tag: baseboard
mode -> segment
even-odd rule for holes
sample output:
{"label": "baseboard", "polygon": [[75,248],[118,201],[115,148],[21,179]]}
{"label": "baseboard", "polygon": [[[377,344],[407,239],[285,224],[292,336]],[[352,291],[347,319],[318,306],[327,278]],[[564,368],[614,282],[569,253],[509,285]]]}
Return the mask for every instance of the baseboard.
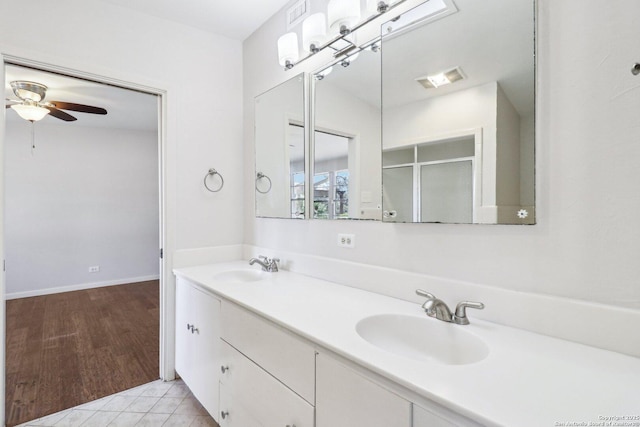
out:
{"label": "baseboard", "polygon": [[5,299],[8,300],[31,297],[47,295],[66,292],[81,290],[103,287],[111,286],[155,280],[159,280],[160,275],[153,275],[149,276],[146,276],[113,280],[107,281],[87,283],[67,286],[43,289],[23,292],[6,293]]}

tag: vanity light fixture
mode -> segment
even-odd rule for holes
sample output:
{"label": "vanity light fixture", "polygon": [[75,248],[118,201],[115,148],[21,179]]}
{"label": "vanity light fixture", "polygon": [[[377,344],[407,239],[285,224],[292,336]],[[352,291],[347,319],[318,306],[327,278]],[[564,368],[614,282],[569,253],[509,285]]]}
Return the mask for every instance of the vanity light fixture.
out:
{"label": "vanity light fixture", "polygon": [[367,0],[365,6],[366,18],[361,21],[361,15],[360,0],[330,0],[327,7],[327,14],[321,13],[312,14],[303,21],[302,28],[302,51],[309,53],[299,60],[297,33],[293,32],[285,34],[278,39],[278,49],[279,63],[287,70],[325,48],[330,47],[335,50],[334,57],[340,57],[350,50],[356,47],[355,39],[350,39],[356,30],[364,26],[392,8],[407,0]]}
{"label": "vanity light fixture", "polygon": [[291,32],[285,34],[279,38],[277,43],[278,47],[278,51],[279,61],[280,65],[288,69],[292,68],[294,63],[298,60],[299,56],[298,47],[298,38],[296,32]]}
{"label": "vanity light fixture", "polygon": [[383,13],[387,11],[389,7],[398,2],[398,0],[390,0],[386,1],[376,0],[367,0],[367,14],[369,15],[379,13]]}
{"label": "vanity light fixture", "polygon": [[415,80],[427,89],[437,88],[446,85],[456,82],[465,78],[465,76],[459,66],[455,68],[445,71],[421,77],[420,77]]}
{"label": "vanity light fixture", "polygon": [[343,35],[349,34],[351,32],[351,28],[357,24],[360,19],[360,0],[330,0],[328,7],[328,21],[330,29],[335,33]]}
{"label": "vanity light fixture", "polygon": [[302,26],[302,36],[303,42],[302,46],[305,51],[314,54],[318,52],[320,47],[325,41],[327,34],[327,30],[326,17],[324,13],[315,13],[304,20]]}

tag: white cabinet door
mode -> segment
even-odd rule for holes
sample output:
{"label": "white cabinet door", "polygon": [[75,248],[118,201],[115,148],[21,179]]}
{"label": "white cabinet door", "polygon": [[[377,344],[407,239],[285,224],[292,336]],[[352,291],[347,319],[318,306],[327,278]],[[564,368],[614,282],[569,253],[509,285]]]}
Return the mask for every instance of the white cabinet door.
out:
{"label": "white cabinet door", "polygon": [[314,407],[287,387],[270,373],[261,368],[227,343],[222,340],[222,358],[225,372],[220,378],[221,402],[220,412],[226,415],[221,421],[222,427],[241,425],[245,424],[236,424],[238,419],[243,419],[249,426],[251,420],[256,420],[265,427],[314,427]]}
{"label": "white cabinet door", "polygon": [[190,368],[193,364],[192,358],[195,354],[194,349],[194,342],[191,331],[188,327],[191,323],[192,312],[190,307],[191,303],[191,291],[192,287],[189,283],[178,277],[176,281],[176,334],[175,339],[176,343],[175,358],[175,367],[176,371],[187,384],[191,383],[193,379],[193,373]]}
{"label": "white cabinet door", "polygon": [[265,427],[259,421],[252,417],[249,410],[243,407],[241,403],[234,399],[232,394],[222,382],[220,384],[220,407],[221,413],[219,419],[219,423],[220,427]]}
{"label": "white cabinet door", "polygon": [[411,403],[395,394],[385,389],[333,359],[323,354],[317,354],[316,373],[316,427],[352,427],[356,426],[377,427],[411,427]]}
{"label": "white cabinet door", "polygon": [[221,337],[235,348],[298,394],[311,404],[315,402],[315,349],[299,337],[268,321],[232,303],[225,303],[222,308],[222,326]]}
{"label": "white cabinet door", "polygon": [[176,284],[176,370],[198,400],[214,418],[218,420],[220,360],[220,300],[186,280],[178,278]]}

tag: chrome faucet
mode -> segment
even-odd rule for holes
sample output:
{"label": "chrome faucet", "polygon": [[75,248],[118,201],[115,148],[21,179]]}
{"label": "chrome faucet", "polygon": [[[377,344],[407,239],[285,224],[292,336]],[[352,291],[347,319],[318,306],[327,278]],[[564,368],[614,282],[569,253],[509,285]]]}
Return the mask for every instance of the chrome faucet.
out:
{"label": "chrome faucet", "polygon": [[417,289],[415,294],[428,298],[422,306],[428,316],[437,318],[436,319],[461,325],[468,325],[469,321],[466,315],[466,308],[484,309],[484,304],[476,302],[463,301],[457,304],[455,312],[453,314],[444,301],[437,298],[432,294],[421,289]]}
{"label": "chrome faucet", "polygon": [[249,264],[252,265],[255,263],[257,263],[261,266],[263,271],[272,272],[279,272],[277,263],[281,260],[278,258],[272,258],[261,255],[259,255],[258,258],[252,258],[249,260]]}

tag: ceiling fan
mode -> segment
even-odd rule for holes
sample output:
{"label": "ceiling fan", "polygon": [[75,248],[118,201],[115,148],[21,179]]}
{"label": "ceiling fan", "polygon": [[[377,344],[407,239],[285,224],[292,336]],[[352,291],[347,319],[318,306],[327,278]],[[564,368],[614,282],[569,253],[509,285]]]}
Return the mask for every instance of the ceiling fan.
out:
{"label": "ceiling fan", "polygon": [[57,101],[43,101],[46,95],[47,86],[39,83],[27,81],[14,81],[10,83],[15,95],[19,100],[6,99],[11,103],[6,105],[6,108],[12,108],[24,119],[32,122],[40,120],[48,114],[58,119],[65,121],[74,121],[78,119],[62,110],[74,111],[93,114],[106,115],[107,111],[103,108],[80,104]]}

